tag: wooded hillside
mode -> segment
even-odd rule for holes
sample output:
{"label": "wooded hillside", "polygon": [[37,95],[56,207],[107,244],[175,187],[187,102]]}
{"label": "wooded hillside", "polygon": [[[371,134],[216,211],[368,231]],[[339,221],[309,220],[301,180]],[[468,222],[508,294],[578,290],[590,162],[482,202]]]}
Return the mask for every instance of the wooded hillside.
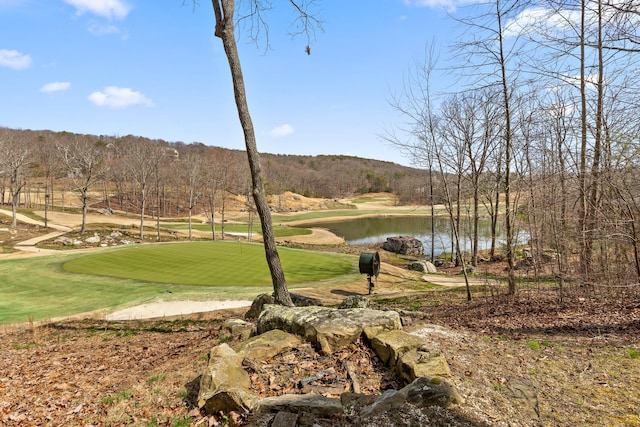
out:
{"label": "wooded hillside", "polygon": [[[167,215],[176,215],[191,205],[201,210],[204,196],[223,190],[238,195],[249,194],[250,180],[245,152],[196,143],[170,142],[129,135],[121,137],[101,135],[83,135],[66,132],[0,129],[0,179],[0,196],[3,204],[11,204],[12,193],[23,193],[19,203],[45,203],[41,201],[28,200],[26,194],[34,191],[45,195],[62,188],[73,191],[88,185],[93,192],[111,187],[118,209],[127,210],[127,203],[134,207],[141,200],[138,187],[146,192],[162,192],[159,204]],[[423,171],[393,163],[350,156],[326,155],[312,156],[278,155],[263,153],[261,157],[268,193],[277,194],[289,191],[309,197],[337,198],[360,193],[387,191],[395,193],[404,203],[420,203],[420,194],[424,190],[425,176]]]}

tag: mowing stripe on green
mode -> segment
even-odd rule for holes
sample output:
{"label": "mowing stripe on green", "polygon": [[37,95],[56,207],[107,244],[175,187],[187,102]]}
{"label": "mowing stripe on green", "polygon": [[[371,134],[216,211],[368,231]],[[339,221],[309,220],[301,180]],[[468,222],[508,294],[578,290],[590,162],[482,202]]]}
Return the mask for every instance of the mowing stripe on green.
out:
{"label": "mowing stripe on green", "polygon": [[[134,246],[112,251],[95,253],[73,259],[63,264],[63,269],[68,272],[133,279],[150,282],[205,286],[261,286],[271,284],[271,278],[265,258],[264,246],[260,244],[224,241],[211,241]],[[339,254],[283,248],[279,248],[278,252],[281,259],[287,282],[292,284],[324,280],[355,272],[355,263],[353,258]]]}

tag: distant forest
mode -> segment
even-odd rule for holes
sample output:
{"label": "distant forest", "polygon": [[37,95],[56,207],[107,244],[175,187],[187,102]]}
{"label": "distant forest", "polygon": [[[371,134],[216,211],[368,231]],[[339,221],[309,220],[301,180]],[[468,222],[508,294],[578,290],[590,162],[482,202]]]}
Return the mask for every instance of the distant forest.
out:
{"label": "distant forest", "polygon": [[[129,135],[125,136],[87,135],[45,130],[19,130],[0,128],[0,199],[3,205],[10,205],[15,201],[18,206],[43,205],[45,200],[61,190],[89,194],[104,193],[103,200],[89,200],[90,206],[107,204],[112,208],[125,211],[138,211],[141,203],[147,203],[150,215],[151,208],[159,206],[163,216],[184,214],[189,208],[200,212],[221,202],[223,192],[239,195],[249,195],[251,183],[245,151],[209,146],[199,143],[170,142]],[[279,194],[289,191],[308,197],[327,198],[340,198],[357,194],[377,192],[391,192],[396,194],[398,203],[426,204],[424,195],[427,177],[424,171],[388,162],[343,155],[298,156],[261,153],[261,161],[265,177],[266,189],[269,194]]]}

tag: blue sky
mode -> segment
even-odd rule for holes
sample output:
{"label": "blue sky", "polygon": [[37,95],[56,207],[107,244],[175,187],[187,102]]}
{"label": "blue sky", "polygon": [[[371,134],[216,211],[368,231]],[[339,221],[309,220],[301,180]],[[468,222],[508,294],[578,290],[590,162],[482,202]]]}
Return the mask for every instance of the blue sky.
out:
{"label": "blue sky", "polygon": [[[244,143],[234,103],[229,70],[220,40],[214,37],[214,18],[210,1],[199,0],[196,7],[188,0],[159,0],[0,0],[0,127],[123,136],[129,134],[167,140],[243,149]],[[454,5],[448,0],[350,0],[342,2],[317,1],[324,32],[318,32],[309,56],[304,51],[307,40],[290,38],[291,7],[287,1],[276,0],[268,17],[271,51],[251,44],[245,34],[240,35],[239,45],[250,110],[254,121],[259,151],[282,154],[345,154],[409,164],[408,160],[380,138],[399,118],[388,102],[392,94],[399,92],[414,60],[423,60],[426,45],[435,39],[445,46],[453,35],[454,23],[445,15]]]}

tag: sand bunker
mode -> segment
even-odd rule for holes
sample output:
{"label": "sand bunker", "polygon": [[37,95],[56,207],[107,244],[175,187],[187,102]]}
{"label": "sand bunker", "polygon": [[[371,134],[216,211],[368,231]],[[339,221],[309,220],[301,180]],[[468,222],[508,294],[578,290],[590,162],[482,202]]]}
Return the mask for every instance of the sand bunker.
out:
{"label": "sand bunker", "polygon": [[251,306],[252,301],[242,300],[210,301],[197,301],[183,300],[181,301],[161,301],[143,304],[136,306],[116,311],[107,315],[105,319],[110,321],[125,320],[134,320],[158,318],[191,314],[218,310],[238,308]]}

